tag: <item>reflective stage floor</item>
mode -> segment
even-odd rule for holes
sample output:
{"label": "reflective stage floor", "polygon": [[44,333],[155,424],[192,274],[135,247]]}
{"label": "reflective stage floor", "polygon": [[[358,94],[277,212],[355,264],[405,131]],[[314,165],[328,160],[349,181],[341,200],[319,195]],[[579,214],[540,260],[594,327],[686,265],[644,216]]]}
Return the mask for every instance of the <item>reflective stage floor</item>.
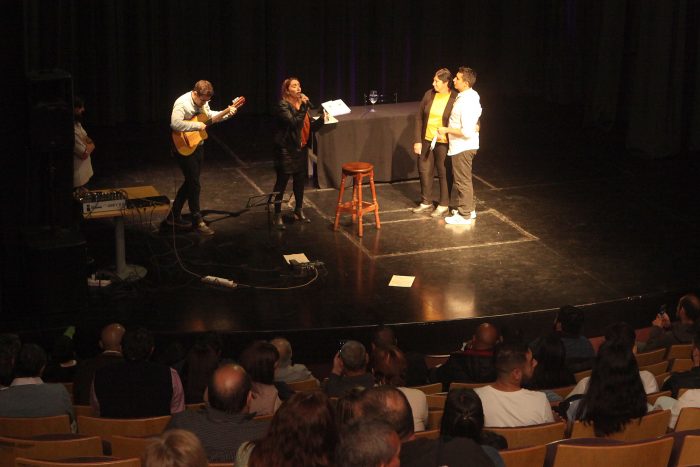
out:
{"label": "reflective stage floor", "polygon": [[[371,325],[398,324],[399,336],[418,349],[433,354],[453,349],[478,323],[488,319],[530,337],[549,327],[554,311],[563,304],[583,305],[588,313],[586,334],[597,334],[612,320],[624,319],[638,326],[648,325],[662,302],[672,307],[679,294],[698,286],[698,165],[687,157],[649,161],[625,155],[619,143],[579,127],[575,110],[525,100],[491,99],[482,129],[482,147],[473,163],[478,217],[472,227],[453,226],[410,210],[421,199],[418,180],[377,184],[382,230],[376,230],[372,214],[365,217],[364,238],[358,237],[348,215],[342,218],[339,232],[332,229],[338,190],[313,188],[313,179],[307,185],[304,211],[312,223],[293,222],[291,209],[285,206],[286,230],[271,230],[264,207],[245,209],[249,197],[271,192],[274,181],[270,136],[264,119],[244,116],[216,128],[206,146],[206,160],[202,178],[202,206],[216,234],[210,238],[159,229],[160,217],[127,219],[126,248],[128,262],[145,266],[149,274],[140,281],[90,289],[88,311],[79,318],[83,326],[97,326],[111,320],[143,324],[157,332],[183,334],[205,330],[264,337],[282,333],[329,344],[339,335],[365,337]],[[182,176],[169,154],[167,125],[154,128],[87,128],[97,145],[91,188],[151,185],[173,200]],[[96,269],[113,265],[113,227],[109,221],[87,221],[82,226]],[[302,253],[319,265],[319,274],[291,269],[282,255]],[[239,283],[237,289],[219,288],[199,282],[199,275],[219,276]],[[388,286],[393,275],[415,276],[412,288]],[[54,327],[72,323],[76,317],[60,316],[44,321]],[[11,322],[28,330],[37,324]]]}

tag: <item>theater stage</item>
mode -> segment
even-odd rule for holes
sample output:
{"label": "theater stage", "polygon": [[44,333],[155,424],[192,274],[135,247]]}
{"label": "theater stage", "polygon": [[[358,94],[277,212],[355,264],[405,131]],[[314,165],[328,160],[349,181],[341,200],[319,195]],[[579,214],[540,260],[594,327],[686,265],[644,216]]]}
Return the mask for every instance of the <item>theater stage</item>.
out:
{"label": "theater stage", "polygon": [[[211,131],[202,178],[202,206],[216,235],[211,238],[159,230],[160,216],[126,219],[126,259],[149,269],[144,280],[90,289],[87,311],[77,316],[62,314],[35,320],[4,316],[6,328],[28,331],[57,330],[66,323],[95,328],[111,320],[142,324],[163,335],[215,330],[237,337],[235,348],[254,336],[289,335],[311,354],[317,345],[331,346],[340,337],[366,338],[370,325],[397,324],[403,345],[429,353],[449,352],[483,320],[492,320],[528,338],[549,328],[554,310],[564,304],[584,305],[588,315],[586,334],[598,334],[608,322],[623,318],[637,326],[649,325],[661,303],[673,305],[679,294],[698,285],[699,229],[697,221],[697,164],[687,157],[646,161],[625,154],[620,142],[579,126],[577,109],[550,106],[539,101],[486,97],[481,149],[474,165],[478,217],[473,227],[447,226],[444,221],[409,212],[421,198],[418,180],[377,184],[382,230],[375,229],[372,215],[366,215],[364,238],[359,238],[346,215],[338,232],[331,230],[338,190],[307,187],[305,212],[311,224],[294,223],[288,207],[286,231],[270,230],[264,208],[245,209],[249,197],[270,192],[274,182],[271,139],[265,118],[241,115]],[[152,185],[172,199],[182,176],[169,155],[169,133],[166,123],[157,127],[93,128],[85,124],[96,143],[92,188]],[[110,221],[88,221],[82,227],[95,268],[109,267],[114,262],[113,227]],[[283,254],[303,253],[312,261],[322,263],[317,274],[295,271],[284,262]],[[234,289],[216,288],[198,281],[198,274],[229,278],[240,285]],[[416,276],[411,288],[389,287],[393,275]]]}

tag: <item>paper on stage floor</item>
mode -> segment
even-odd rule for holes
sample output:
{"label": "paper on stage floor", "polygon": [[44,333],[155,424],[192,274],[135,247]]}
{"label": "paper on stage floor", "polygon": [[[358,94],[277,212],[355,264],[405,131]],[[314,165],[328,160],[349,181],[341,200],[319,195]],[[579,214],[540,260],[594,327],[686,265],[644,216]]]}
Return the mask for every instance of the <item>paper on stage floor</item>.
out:
{"label": "paper on stage floor", "polygon": [[304,263],[308,263],[309,261],[307,257],[306,257],[304,253],[298,253],[300,254],[295,254],[283,255],[284,258],[288,264],[291,264],[291,261],[294,260],[299,264]]}
{"label": "paper on stage floor", "polygon": [[389,283],[389,286],[400,287],[411,287],[414,281],[415,277],[413,276],[407,276],[393,275]]}
{"label": "paper on stage floor", "polygon": [[[339,115],[343,115],[347,114],[351,112],[351,109],[340,99],[332,100],[322,103],[322,106],[324,109],[331,117],[335,117]],[[329,120],[329,123],[334,123],[332,120],[338,121],[334,118],[331,120]]]}

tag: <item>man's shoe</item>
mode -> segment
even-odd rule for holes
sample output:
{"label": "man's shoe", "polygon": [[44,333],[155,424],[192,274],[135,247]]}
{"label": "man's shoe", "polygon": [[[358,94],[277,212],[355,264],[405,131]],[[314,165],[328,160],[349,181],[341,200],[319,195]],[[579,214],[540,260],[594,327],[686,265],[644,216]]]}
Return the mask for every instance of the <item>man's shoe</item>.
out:
{"label": "man's shoe", "polygon": [[275,213],[273,220],[273,224],[276,228],[280,230],[284,230],[286,228],[283,221],[282,214],[280,213]]}
{"label": "man's shoe", "polygon": [[302,222],[309,223],[312,221],[304,215],[303,210],[299,209],[294,211],[294,216],[296,220]]}
{"label": "man's shoe", "polygon": [[192,225],[189,222],[185,221],[180,217],[174,217],[170,215],[168,215],[165,219],[165,224],[170,227],[183,228],[188,228]]}
{"label": "man's shoe", "polygon": [[441,217],[449,210],[448,206],[442,206],[438,205],[435,209],[430,215],[430,216],[434,218]]}
{"label": "man's shoe", "polygon": [[451,216],[445,218],[445,223],[453,225],[466,225],[470,224],[474,222],[474,220],[470,218],[468,219],[460,215],[457,210],[453,210]]}
{"label": "man's shoe", "polygon": [[196,226],[195,228],[197,232],[203,235],[210,236],[210,235],[214,235],[214,231],[209,227],[208,227],[206,223],[202,221],[200,221]]}
{"label": "man's shoe", "polygon": [[427,211],[433,208],[433,204],[425,204],[421,203],[418,207],[412,209],[413,214],[414,213],[422,213]]}

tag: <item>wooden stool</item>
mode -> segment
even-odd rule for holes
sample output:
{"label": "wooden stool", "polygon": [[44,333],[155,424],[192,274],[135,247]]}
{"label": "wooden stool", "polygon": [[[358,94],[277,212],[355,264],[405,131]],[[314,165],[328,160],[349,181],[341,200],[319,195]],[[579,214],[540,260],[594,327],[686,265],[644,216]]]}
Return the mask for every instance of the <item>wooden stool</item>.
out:
{"label": "wooden stool", "polygon": [[[363,230],[362,217],[366,212],[375,211],[376,228],[380,229],[379,209],[374,182],[373,164],[365,162],[351,162],[342,165],[342,176],[338,200],[335,217],[334,230],[338,230],[340,215],[344,212],[348,212],[352,214],[353,223],[358,219],[358,236],[363,237]],[[369,180],[372,196],[372,203],[362,201],[362,181],[364,176],[369,176]],[[347,202],[342,201],[345,188],[345,183],[348,176],[353,176],[353,189],[352,200]]]}

